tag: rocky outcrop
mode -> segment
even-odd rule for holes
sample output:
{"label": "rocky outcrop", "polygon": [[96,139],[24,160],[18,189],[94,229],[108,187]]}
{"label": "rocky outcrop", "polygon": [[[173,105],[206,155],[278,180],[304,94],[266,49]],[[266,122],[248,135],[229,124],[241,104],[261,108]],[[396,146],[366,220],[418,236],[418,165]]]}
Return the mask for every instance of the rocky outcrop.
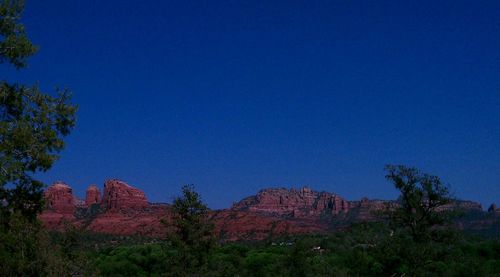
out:
{"label": "rocky outcrop", "polygon": [[144,235],[156,237],[164,236],[167,231],[167,229],[164,223],[169,221],[171,213],[169,205],[156,205],[143,209],[135,209],[107,211],[98,214],[86,225],[86,229],[94,232],[103,233],[125,235]]}
{"label": "rocky outcrop", "polygon": [[124,209],[137,209],[146,208],[148,204],[146,197],[143,191],[140,190],[129,185],[122,181],[116,179],[112,179],[105,182],[104,187],[104,193],[102,201],[102,207],[109,211]]}
{"label": "rocky outcrop", "polygon": [[140,190],[129,185],[122,181],[113,179],[105,182],[104,187],[104,196],[101,200],[101,195],[99,189],[94,185],[89,186],[86,192],[86,196],[85,200],[80,200],[73,195],[71,187],[61,182],[57,182],[45,191],[46,208],[39,217],[47,228],[55,230],[64,230],[66,222],[68,222],[92,231],[97,232],[126,235],[139,235],[162,236],[165,232],[162,222],[170,217],[169,206],[164,204],[149,204],[144,193]]}
{"label": "rocky outcrop", "polygon": [[72,189],[69,185],[59,181],[54,183],[46,189],[44,193],[45,203],[45,210],[38,216],[47,228],[55,230],[63,230],[65,222],[74,222],[75,218],[74,214],[79,204],[78,199],[73,196]]}
{"label": "rocky outcrop", "polygon": [[443,206],[438,210],[450,211],[452,210],[471,211],[483,211],[482,206],[480,203],[472,201],[460,200],[455,200],[450,203]]}
{"label": "rocky outcrop", "polygon": [[301,218],[313,216],[328,215],[335,215],[341,213],[347,213],[349,210],[349,203],[339,196],[335,194],[326,192],[317,192],[305,187],[299,190],[281,188],[260,190],[257,195],[246,198],[233,206],[232,210],[246,210],[254,212],[261,212],[297,218]]}
{"label": "rocky outcrop", "polygon": [[[271,188],[259,191],[256,195],[248,197],[235,204],[231,208],[210,212],[210,216],[213,220],[220,239],[228,241],[241,240],[259,240],[287,234],[322,233],[346,227],[355,222],[378,220],[382,211],[390,207],[395,207],[399,205],[397,201],[375,200],[364,198],[358,201],[348,201],[336,194],[327,192],[319,192],[306,188],[299,189]],[[170,230],[169,223],[172,219],[170,205],[148,203],[144,192],[119,180],[112,179],[105,182],[102,198],[98,187],[92,185],[87,189],[85,201],[79,200],[73,195],[71,187],[61,182],[56,182],[45,191],[46,209],[39,217],[47,228],[58,230],[64,230],[66,222],[70,222],[87,230],[98,232],[122,235],[136,235],[163,236]],[[457,223],[464,228],[479,230],[485,226],[492,226],[498,230],[500,215],[496,206],[489,207],[490,213],[483,212],[479,203],[468,201],[455,201],[446,206],[442,210],[458,209],[467,212],[468,217]]]}
{"label": "rocky outcrop", "polygon": [[492,203],[488,209],[488,212],[492,214],[500,214],[500,208],[497,207],[496,204],[493,203],[493,205]]}
{"label": "rocky outcrop", "polygon": [[350,212],[349,216],[352,220],[356,222],[363,221],[369,221],[378,219],[383,211],[387,209],[391,206],[397,205],[398,204],[394,201],[381,200],[373,199],[363,198],[359,201],[349,201]]}
{"label": "rocky outcrop", "polygon": [[89,186],[86,192],[85,204],[88,206],[90,206],[96,204],[100,204],[101,202],[101,196],[100,191],[96,185],[93,185]]}
{"label": "rocky outcrop", "polygon": [[281,216],[272,214],[239,210],[227,209],[213,212],[212,219],[215,224],[216,235],[223,241],[252,240],[261,240],[276,237],[287,234],[323,233],[329,230],[329,225],[315,219],[299,218],[285,218]]}
{"label": "rocky outcrop", "polygon": [[72,188],[68,185],[60,181],[55,183],[48,187],[44,193],[44,196],[46,205],[46,209],[62,214],[68,215],[72,215],[75,211],[77,202],[72,192]]}

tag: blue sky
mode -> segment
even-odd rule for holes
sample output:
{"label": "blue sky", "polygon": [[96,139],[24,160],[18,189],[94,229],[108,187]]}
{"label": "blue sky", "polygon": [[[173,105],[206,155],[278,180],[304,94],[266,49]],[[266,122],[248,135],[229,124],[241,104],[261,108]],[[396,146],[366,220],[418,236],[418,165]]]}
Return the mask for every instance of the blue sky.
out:
{"label": "blue sky", "polygon": [[72,185],[77,195],[82,196],[90,183],[101,185],[107,178],[119,178],[145,191],[150,201],[169,201],[179,193],[181,184],[193,183],[211,208],[222,208],[265,187],[309,187],[338,193],[351,201],[362,197],[390,199],[398,194],[384,178],[384,164],[409,164],[439,176],[449,184],[456,197],[480,201],[485,206],[500,199],[500,1],[105,1],[27,0],[23,21],[30,37],[41,49],[31,60],[29,68],[19,71],[4,65],[0,67],[1,77],[30,84],[36,82],[49,93],[57,86],[70,88],[79,107],[77,127],[67,140],[67,148],[51,171],[40,176],[47,184],[60,179]]}

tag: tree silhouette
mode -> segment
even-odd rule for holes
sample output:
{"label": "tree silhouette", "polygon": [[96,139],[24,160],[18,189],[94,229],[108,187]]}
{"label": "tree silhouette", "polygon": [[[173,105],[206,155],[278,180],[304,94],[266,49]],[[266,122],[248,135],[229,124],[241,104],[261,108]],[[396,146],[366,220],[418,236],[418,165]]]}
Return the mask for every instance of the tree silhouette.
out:
{"label": "tree silhouette", "polygon": [[386,178],[391,181],[400,192],[399,205],[391,210],[391,219],[393,224],[397,226],[401,226],[409,231],[414,241],[424,241],[432,238],[433,228],[446,222],[447,218],[446,214],[439,210],[445,205],[451,202],[451,198],[448,187],[443,184],[439,177],[422,173],[418,169],[401,165],[389,165],[385,168],[387,172]]}
{"label": "tree silhouette", "polygon": [[208,217],[208,208],[201,200],[200,196],[194,189],[193,185],[186,185],[182,187],[182,196],[176,198],[172,205],[174,233],[169,236],[169,240],[174,248],[179,252],[176,261],[177,270],[182,274],[199,272],[206,263],[209,256],[215,245],[215,241],[213,231],[214,227]]}
{"label": "tree silhouette", "polygon": [[[44,185],[33,177],[36,172],[49,170],[58,157],[57,153],[64,148],[63,137],[69,134],[75,123],[75,117],[76,107],[69,103],[70,98],[67,90],[58,91],[58,96],[52,96],[41,92],[37,86],[27,86],[0,80],[0,202],[0,223],[5,225],[11,213],[18,211],[32,222],[43,207],[42,189]],[[27,66],[27,58],[36,52],[36,48],[26,36],[23,25],[19,21],[24,5],[24,1],[14,0],[2,0],[0,4],[0,64],[11,64],[18,70]]]}

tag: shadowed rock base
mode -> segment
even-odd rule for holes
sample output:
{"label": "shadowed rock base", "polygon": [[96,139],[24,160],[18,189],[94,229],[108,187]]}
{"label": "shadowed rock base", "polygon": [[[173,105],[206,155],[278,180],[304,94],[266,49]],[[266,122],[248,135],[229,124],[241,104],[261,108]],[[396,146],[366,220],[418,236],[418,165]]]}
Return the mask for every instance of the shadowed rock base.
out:
{"label": "shadowed rock base", "polygon": [[[380,214],[389,204],[397,205],[396,201],[362,199],[358,201],[348,201],[336,194],[328,192],[318,192],[308,188],[299,189],[270,188],[259,191],[256,195],[245,198],[228,209],[211,211],[209,216],[213,219],[216,229],[216,234],[224,241],[245,240],[259,240],[287,234],[320,233],[330,232],[357,222],[380,220]],[[46,208],[40,217],[46,227],[55,230],[63,230],[66,221],[90,231],[121,235],[133,235],[164,236],[169,230],[169,222],[171,222],[171,210],[169,204],[156,204],[148,203],[144,192],[120,180],[112,179],[105,182],[102,198],[98,186],[92,185],[87,189],[85,202],[73,196],[71,187],[61,182],[55,183],[45,191]],[[480,204],[472,201],[456,201],[442,209],[446,210],[459,209],[469,214],[481,215],[481,220],[469,219],[458,223],[463,227],[471,226],[475,229],[497,226],[500,215],[494,206],[489,213],[483,212]]]}

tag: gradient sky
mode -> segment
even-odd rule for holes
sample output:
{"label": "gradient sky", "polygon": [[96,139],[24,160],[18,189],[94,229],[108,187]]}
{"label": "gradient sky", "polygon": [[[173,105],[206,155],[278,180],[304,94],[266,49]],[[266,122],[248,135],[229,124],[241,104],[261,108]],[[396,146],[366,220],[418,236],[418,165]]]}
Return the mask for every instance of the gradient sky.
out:
{"label": "gradient sky", "polygon": [[338,193],[351,201],[363,197],[389,199],[397,197],[395,189],[384,179],[384,164],[406,164],[439,176],[449,184],[456,197],[480,201],[484,206],[500,200],[500,1],[212,1],[107,1],[27,0],[23,21],[30,37],[41,49],[31,60],[29,68],[18,72],[10,66],[0,66],[0,77],[29,84],[37,82],[49,93],[57,86],[70,88],[79,107],[77,127],[67,140],[67,148],[51,171],[39,177],[47,183],[62,179],[72,186],[78,196],[84,196],[87,185],[95,183],[101,186],[107,178],[119,178],[145,191],[150,201],[168,202],[179,193],[181,184],[193,183],[211,208],[222,208],[265,187],[309,187]]}

